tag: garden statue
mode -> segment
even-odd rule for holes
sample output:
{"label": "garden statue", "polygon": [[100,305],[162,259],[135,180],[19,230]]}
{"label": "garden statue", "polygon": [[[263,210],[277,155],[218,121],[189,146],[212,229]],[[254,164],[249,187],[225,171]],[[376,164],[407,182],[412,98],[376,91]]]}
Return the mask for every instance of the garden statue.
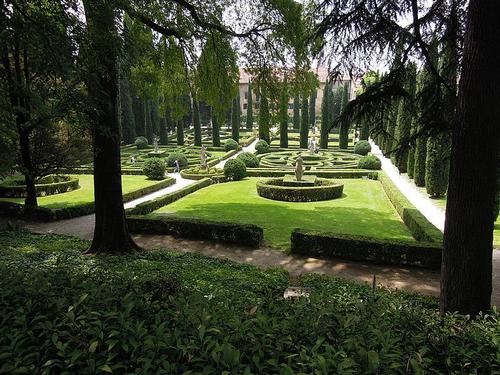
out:
{"label": "garden statue", "polygon": [[296,160],[295,173],[296,179],[297,181],[301,181],[303,174],[304,169],[303,164],[303,159],[299,156]]}
{"label": "garden statue", "polygon": [[316,149],[316,143],[315,138],[310,138],[308,144],[308,148],[311,154],[314,153],[315,153]]}
{"label": "garden statue", "polygon": [[133,164],[137,163],[136,162],[135,156],[132,156],[131,159],[131,163]]}
{"label": "garden statue", "polygon": [[153,139],[154,152],[157,153],[159,152],[159,137],[155,135],[154,134]]}
{"label": "garden statue", "polygon": [[207,169],[208,169],[207,156],[206,148],[203,144],[201,147],[200,160],[201,158],[200,164],[202,168]]}
{"label": "garden statue", "polygon": [[174,173],[179,173],[180,171],[180,166],[178,161],[176,158],[175,163]]}

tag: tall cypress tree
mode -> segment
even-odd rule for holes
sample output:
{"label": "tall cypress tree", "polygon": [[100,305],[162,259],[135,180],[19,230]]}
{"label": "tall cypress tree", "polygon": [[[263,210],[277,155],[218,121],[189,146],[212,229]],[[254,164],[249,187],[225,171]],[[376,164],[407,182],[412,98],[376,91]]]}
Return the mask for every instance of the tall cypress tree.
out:
{"label": "tall cypress tree", "polygon": [[294,95],[293,106],[293,129],[298,130],[300,129],[300,100],[298,95],[296,95],[295,97]]}
{"label": "tall cypress tree", "polygon": [[145,122],[144,105],[143,101],[139,97],[134,94],[133,96],[132,94],[133,108],[135,127],[135,132],[136,136],[145,136]]}
{"label": "tall cypress tree", "polygon": [[130,144],[134,142],[136,136],[135,125],[135,118],[133,110],[133,102],[131,94],[130,86],[130,82],[126,79],[121,79],[120,84],[121,123],[122,135],[122,139],[125,144]]}
{"label": "tall cypress tree", "polygon": [[159,124],[160,118],[158,104],[158,100],[156,99],[152,99],[151,102],[151,124],[152,132],[155,136],[159,136],[160,128],[160,122]]}
{"label": "tall cypress tree", "polygon": [[220,133],[219,116],[213,107],[211,107],[211,111],[212,129],[212,145],[215,147],[220,147]]}
{"label": "tall cypress tree", "polygon": [[[348,144],[349,128],[348,124],[341,124],[340,128],[339,129],[339,148],[343,149],[347,149],[348,148]],[[340,107],[339,116],[342,111],[343,111],[349,100],[348,95],[348,86],[349,85],[345,84],[341,87],[339,87],[341,96]]]}
{"label": "tall cypress tree", "polygon": [[287,85],[286,80],[283,83],[281,92],[279,108],[280,135],[280,148],[288,148],[288,106],[289,98]]}
{"label": "tall cypress tree", "polygon": [[310,98],[309,107],[310,126],[315,126],[316,120],[316,105],[317,95],[317,91],[318,90],[314,89],[311,94]]}
{"label": "tall cypress tree", "polygon": [[249,81],[247,97],[247,104],[246,123],[246,127],[249,131],[253,129],[253,107],[252,88],[251,81]]}
{"label": "tall cypress tree", "polygon": [[201,128],[200,117],[199,104],[198,100],[194,99],[193,102],[193,116],[194,138],[194,145],[197,146],[201,146],[202,144],[202,139]]}
{"label": "tall cypress tree", "polygon": [[332,109],[331,106],[331,102],[332,90],[330,82],[326,81],[324,89],[321,107],[321,124],[320,147],[326,149],[328,148],[329,128],[331,123],[329,122],[331,117],[330,113]]}
{"label": "tall cypress tree", "polygon": [[160,117],[159,122],[159,144],[163,145],[167,145],[168,143],[167,125],[165,117]]}
{"label": "tall cypress tree", "polygon": [[425,186],[426,161],[427,149],[427,137],[422,135],[417,138],[416,142],[414,162],[414,170],[413,175],[416,186]]}
{"label": "tall cypress tree", "polygon": [[240,107],[239,97],[235,97],[232,102],[231,117],[231,129],[232,139],[233,139],[237,142],[239,142],[239,105]]}
{"label": "tall cypress tree", "polygon": [[260,94],[260,99],[259,122],[259,138],[266,141],[266,142],[270,143],[269,129],[270,125],[270,117],[269,106],[266,89],[262,86]]}
{"label": "tall cypress tree", "polygon": [[151,99],[147,98],[149,99],[144,99],[144,104],[145,126],[145,136],[147,139],[149,144],[153,144],[153,129],[152,125],[151,108],[152,107],[151,103]]}
{"label": "tall cypress tree", "polygon": [[302,96],[302,111],[301,115],[300,134],[300,148],[307,148],[308,146],[309,124],[310,119],[308,113],[308,107],[309,109],[308,100],[308,96],[304,94]]}
{"label": "tall cypress tree", "polygon": [[182,118],[178,118],[180,119],[176,120],[176,129],[177,145],[184,145],[184,122]]}
{"label": "tall cypress tree", "polygon": [[[415,178],[414,177],[415,154],[415,145],[411,144],[408,149],[407,168],[408,177],[411,179]],[[410,136],[412,137],[414,136],[416,120],[417,119],[413,118],[412,119],[410,126]]]}

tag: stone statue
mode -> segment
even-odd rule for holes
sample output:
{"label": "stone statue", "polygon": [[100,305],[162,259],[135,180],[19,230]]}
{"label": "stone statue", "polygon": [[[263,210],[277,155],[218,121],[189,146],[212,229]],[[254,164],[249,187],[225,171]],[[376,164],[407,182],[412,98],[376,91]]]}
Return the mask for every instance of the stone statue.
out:
{"label": "stone statue", "polygon": [[315,151],[316,146],[315,145],[315,140],[314,140],[311,138],[310,137],[308,144],[308,148],[310,152],[310,153],[314,153]]}
{"label": "stone statue", "polygon": [[157,153],[159,152],[159,137],[155,135],[154,134],[153,139],[154,152]]}
{"label": "stone statue", "polygon": [[207,156],[206,148],[205,145],[203,145],[201,146],[200,155],[200,164],[202,168],[207,169],[208,169]]}
{"label": "stone statue", "polygon": [[303,159],[299,156],[296,160],[295,173],[296,179],[297,181],[301,181],[303,174],[304,169],[303,164]]}

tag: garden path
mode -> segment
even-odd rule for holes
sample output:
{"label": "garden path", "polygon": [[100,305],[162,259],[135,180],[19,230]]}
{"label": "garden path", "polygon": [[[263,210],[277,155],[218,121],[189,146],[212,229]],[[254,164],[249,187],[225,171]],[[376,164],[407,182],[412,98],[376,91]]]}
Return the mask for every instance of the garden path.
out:
{"label": "garden path", "polygon": [[221,161],[217,164],[214,166],[217,168],[224,168],[224,166],[227,161],[227,160],[236,158],[240,153],[245,152],[251,152],[255,151],[255,146],[259,139],[258,136],[251,144],[247,146],[242,148],[242,150],[237,153],[229,158],[226,159]]}
{"label": "garden path", "polygon": [[390,159],[383,156],[381,150],[371,139],[370,142],[372,148],[371,153],[378,157],[382,163],[382,169],[394,183],[398,188],[415,207],[435,226],[442,231],[444,230],[445,214],[443,210],[435,205],[430,198],[420,192],[416,186],[408,179],[404,175],[400,174],[397,168],[393,164]]}

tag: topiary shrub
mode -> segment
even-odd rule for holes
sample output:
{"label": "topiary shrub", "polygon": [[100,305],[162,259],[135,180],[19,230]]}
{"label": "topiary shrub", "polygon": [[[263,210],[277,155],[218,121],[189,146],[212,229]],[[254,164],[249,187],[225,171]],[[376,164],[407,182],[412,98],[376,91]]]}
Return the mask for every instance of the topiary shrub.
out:
{"label": "topiary shrub", "polygon": [[233,139],[227,139],[224,144],[224,148],[226,152],[229,151],[233,150],[237,150],[239,146],[238,142],[237,142]]}
{"label": "topiary shrub", "polygon": [[358,163],[358,168],[362,169],[375,170],[380,170],[381,168],[381,161],[376,156],[372,155],[368,155],[361,158]]}
{"label": "topiary shrub", "polygon": [[256,143],[255,148],[256,149],[258,154],[261,154],[269,152],[270,148],[269,143],[264,140],[260,140]]}
{"label": "topiary shrub", "polygon": [[188,163],[187,157],[183,154],[178,152],[174,152],[170,154],[169,154],[167,158],[166,159],[166,163],[168,167],[175,167],[175,161],[177,160],[179,164],[180,167],[185,167],[189,164]]}
{"label": "topiary shrub", "polygon": [[160,180],[164,179],[166,169],[165,164],[162,159],[158,158],[150,158],[145,161],[143,169],[143,174],[147,176],[149,178],[155,180]]}
{"label": "topiary shrub", "polygon": [[243,179],[246,175],[246,167],[244,162],[238,159],[230,159],[225,163],[224,168],[224,173],[225,177],[234,181],[237,181]]}
{"label": "topiary shrub", "polygon": [[148,141],[145,137],[141,136],[136,138],[134,143],[138,150],[139,149],[146,149],[148,146]]}
{"label": "topiary shrub", "polygon": [[365,156],[366,155],[371,151],[371,146],[369,142],[365,140],[360,140],[362,141],[357,142],[354,147],[354,153]]}
{"label": "topiary shrub", "polygon": [[241,152],[237,157],[237,159],[239,159],[244,162],[245,166],[249,168],[255,168],[259,167],[260,163],[259,159],[256,156],[256,155],[250,152]]}

